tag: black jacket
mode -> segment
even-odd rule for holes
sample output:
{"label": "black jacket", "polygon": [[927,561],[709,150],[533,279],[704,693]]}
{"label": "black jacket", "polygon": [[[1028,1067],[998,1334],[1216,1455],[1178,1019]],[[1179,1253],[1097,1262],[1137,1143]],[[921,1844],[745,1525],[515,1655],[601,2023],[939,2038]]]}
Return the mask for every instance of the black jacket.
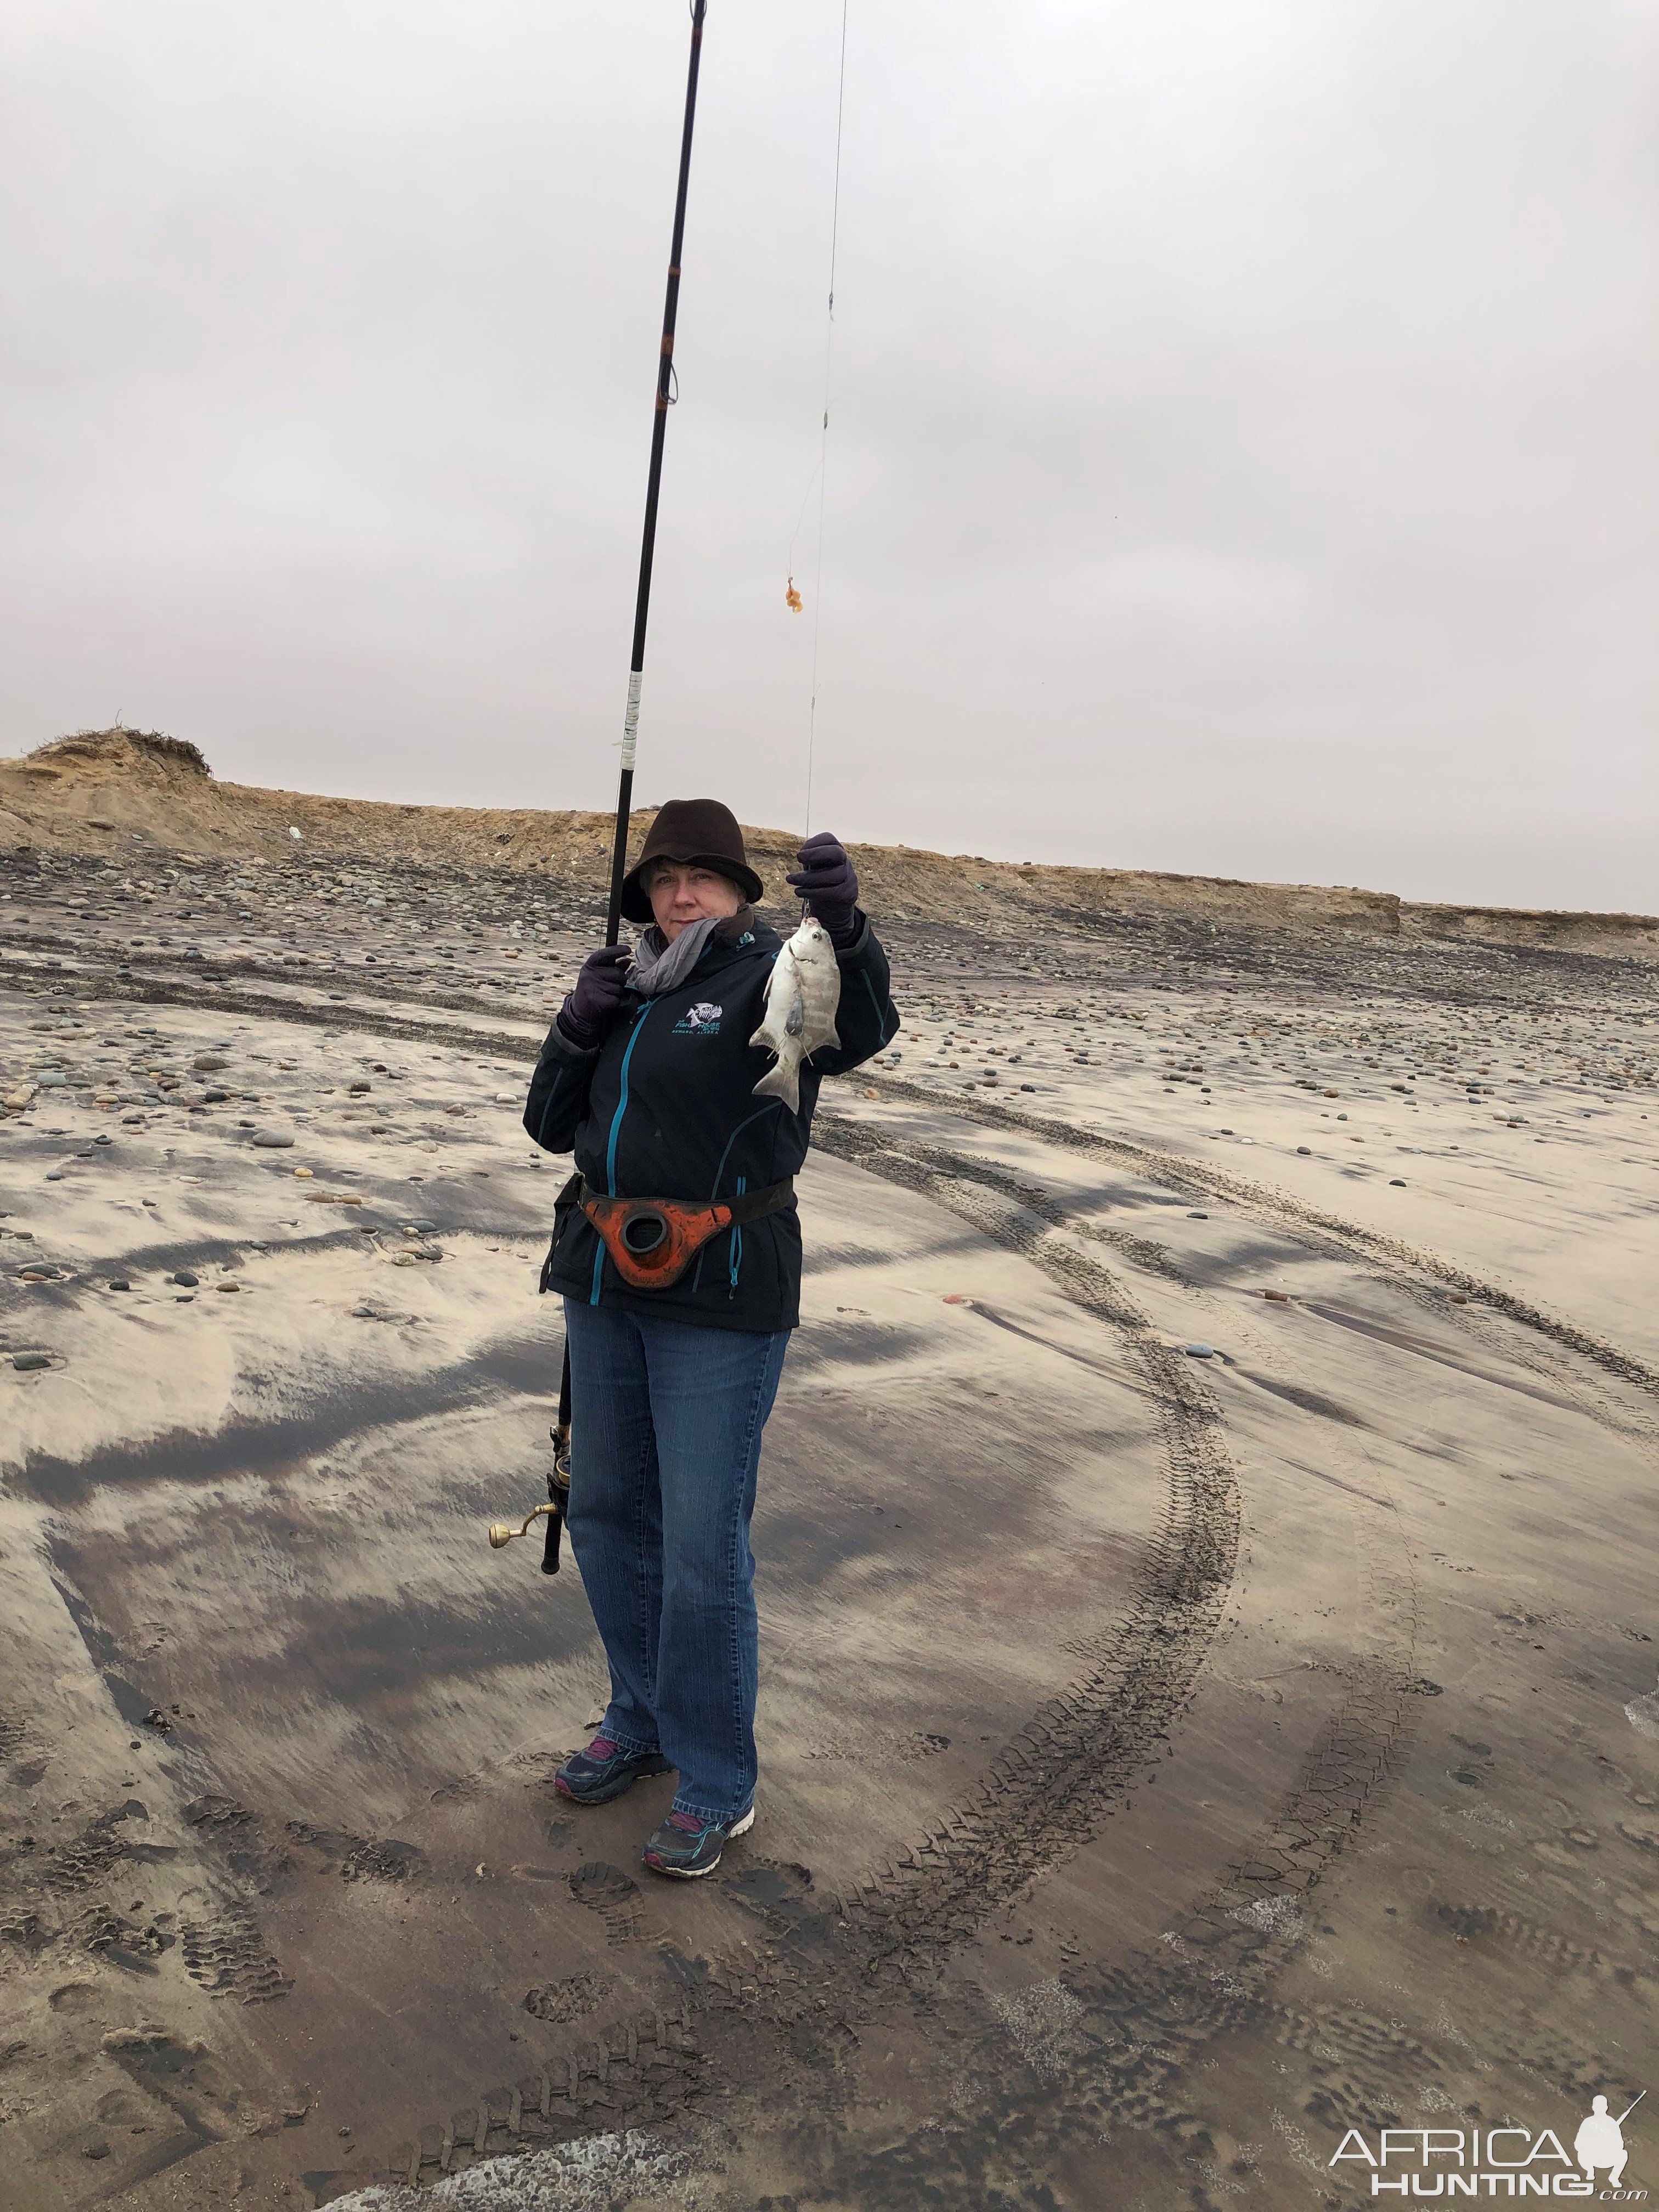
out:
{"label": "black jacket", "polygon": [[[763,1018],[767,982],[782,940],[758,918],[736,943],[712,937],[684,985],[653,1000],[629,994],[600,1046],[585,1050],[550,1028],[530,1086],[524,1125],[533,1141],[550,1153],[574,1152],[575,1164],[596,1189],[619,1196],[709,1202],[792,1177],[805,1160],[821,1077],[851,1070],[889,1043],[901,1024],[890,996],[888,958],[862,915],[857,938],[837,955],[842,976],[837,1048],[823,1048],[800,1068],[800,1112],[752,1091],[774,1061],[769,1052],[748,1044]],[[714,1237],[676,1283],[659,1291],[633,1291],[622,1284],[598,1234],[580,1210],[570,1214],[550,1260],[544,1286],[597,1304],[717,1327],[769,1332],[797,1326],[803,1249],[794,1205]]]}

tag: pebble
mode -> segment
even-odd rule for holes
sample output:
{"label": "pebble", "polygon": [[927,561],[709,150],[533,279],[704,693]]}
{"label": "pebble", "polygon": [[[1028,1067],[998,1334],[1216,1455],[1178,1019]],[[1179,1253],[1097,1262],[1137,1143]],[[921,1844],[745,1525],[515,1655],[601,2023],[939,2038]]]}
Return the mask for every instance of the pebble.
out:
{"label": "pebble", "polygon": [[1188,1211],[1187,1218],[1196,1220],[1206,1220],[1210,1218],[1207,1212]]}
{"label": "pebble", "polygon": [[198,1286],[199,1279],[195,1273],[188,1270],[182,1269],[175,1272],[170,1279],[174,1284],[182,1287],[192,1289]]}
{"label": "pebble", "polygon": [[256,1131],[252,1141],[254,1146],[267,1149],[279,1149],[292,1148],[295,1139],[291,1134],[266,1131]]}
{"label": "pebble", "polygon": [[59,1181],[64,1179],[63,1170],[48,1170],[45,1178],[47,1181]]}
{"label": "pebble", "polygon": [[213,1285],[219,1293],[239,1293],[242,1287],[237,1280],[226,1280]]}
{"label": "pebble", "polygon": [[52,1365],[51,1356],[46,1352],[21,1352],[13,1354],[11,1363],[15,1370],[27,1372],[46,1369]]}
{"label": "pebble", "polygon": [[1214,1348],[1206,1343],[1191,1342],[1182,1347],[1185,1355],[1196,1358],[1207,1360],[1216,1356]]}
{"label": "pebble", "polygon": [[1407,1186],[1403,1178],[1392,1178],[1389,1182],[1389,1188],[1406,1188]]}
{"label": "pebble", "polygon": [[131,1285],[130,1279],[112,1279],[109,1281],[108,1287],[112,1291],[131,1291]]}
{"label": "pebble", "polygon": [[1311,1147],[1305,1146],[1298,1146],[1296,1149],[1298,1156],[1311,1156]]}
{"label": "pebble", "polygon": [[1268,1289],[1262,1291],[1263,1298],[1270,1302],[1281,1303],[1288,1303],[1288,1294],[1279,1291]]}

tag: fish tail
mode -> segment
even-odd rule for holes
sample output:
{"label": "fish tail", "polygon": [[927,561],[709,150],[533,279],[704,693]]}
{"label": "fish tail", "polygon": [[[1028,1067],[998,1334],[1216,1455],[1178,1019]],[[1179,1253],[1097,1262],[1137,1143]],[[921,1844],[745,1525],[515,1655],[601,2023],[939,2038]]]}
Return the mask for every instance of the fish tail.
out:
{"label": "fish tail", "polygon": [[755,1084],[752,1095],[780,1097],[793,1113],[798,1112],[799,1103],[798,1066],[787,1066],[781,1060]]}

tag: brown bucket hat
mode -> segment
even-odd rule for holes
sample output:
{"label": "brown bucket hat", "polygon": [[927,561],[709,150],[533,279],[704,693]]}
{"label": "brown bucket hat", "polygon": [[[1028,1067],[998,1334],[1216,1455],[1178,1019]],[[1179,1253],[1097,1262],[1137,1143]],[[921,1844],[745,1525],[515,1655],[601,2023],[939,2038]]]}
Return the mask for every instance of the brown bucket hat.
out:
{"label": "brown bucket hat", "polygon": [[630,921],[647,925],[655,918],[641,878],[648,865],[658,859],[713,868],[730,878],[751,904],[763,896],[763,883],[748,865],[741,830],[732,812],[718,800],[701,799],[668,801],[660,806],[638,859],[623,880],[620,902],[622,915]]}

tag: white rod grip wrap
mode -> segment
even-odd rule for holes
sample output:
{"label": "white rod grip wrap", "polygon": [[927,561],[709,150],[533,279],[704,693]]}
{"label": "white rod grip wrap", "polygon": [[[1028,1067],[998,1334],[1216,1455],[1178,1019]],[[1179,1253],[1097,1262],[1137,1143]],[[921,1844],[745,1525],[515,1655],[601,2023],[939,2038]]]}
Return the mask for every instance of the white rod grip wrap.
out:
{"label": "white rod grip wrap", "polygon": [[638,672],[631,672],[629,677],[623,738],[622,744],[622,768],[630,773],[635,767],[642,675]]}

